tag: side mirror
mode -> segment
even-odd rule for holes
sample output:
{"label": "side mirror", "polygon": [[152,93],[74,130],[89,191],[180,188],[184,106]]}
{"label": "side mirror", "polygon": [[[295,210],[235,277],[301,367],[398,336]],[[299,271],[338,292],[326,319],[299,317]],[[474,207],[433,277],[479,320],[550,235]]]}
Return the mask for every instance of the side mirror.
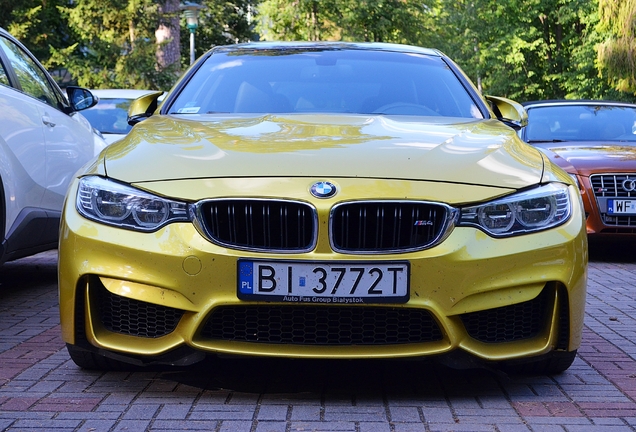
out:
{"label": "side mirror", "polygon": [[70,111],[73,112],[83,110],[90,108],[94,106],[98,103],[99,99],[95,96],[88,90],[84,88],[72,86],[66,88],[67,95],[70,103]]}
{"label": "side mirror", "polygon": [[132,101],[128,111],[128,124],[132,126],[151,116],[158,107],[158,100],[164,93],[160,91],[156,91],[142,96]]}
{"label": "side mirror", "polygon": [[507,98],[486,95],[485,97],[487,101],[491,103],[491,106],[498,120],[499,120],[516,130],[519,130],[527,125],[528,121],[527,113],[522,105]]}

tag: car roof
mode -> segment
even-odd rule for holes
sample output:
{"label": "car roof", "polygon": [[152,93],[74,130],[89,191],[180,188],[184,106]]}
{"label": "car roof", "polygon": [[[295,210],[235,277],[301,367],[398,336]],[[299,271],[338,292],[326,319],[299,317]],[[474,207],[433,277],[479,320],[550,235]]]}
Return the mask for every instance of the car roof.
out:
{"label": "car roof", "polygon": [[258,50],[288,50],[292,51],[297,50],[353,50],[384,51],[420,54],[438,56],[444,56],[439,50],[408,45],[373,42],[328,42],[324,41],[318,42],[305,42],[299,41],[297,42],[251,42],[231,45],[217,46],[210,51],[215,52],[234,52]]}
{"label": "car roof", "polygon": [[149,90],[127,89],[90,89],[91,93],[96,96],[100,99],[137,99],[137,98],[150,93],[155,92],[155,90]]}
{"label": "car roof", "polygon": [[522,103],[525,108],[542,107],[578,105],[579,106],[583,105],[594,106],[618,106],[636,108],[636,104],[625,102],[602,100],[571,99],[573,100],[550,100],[530,101]]}

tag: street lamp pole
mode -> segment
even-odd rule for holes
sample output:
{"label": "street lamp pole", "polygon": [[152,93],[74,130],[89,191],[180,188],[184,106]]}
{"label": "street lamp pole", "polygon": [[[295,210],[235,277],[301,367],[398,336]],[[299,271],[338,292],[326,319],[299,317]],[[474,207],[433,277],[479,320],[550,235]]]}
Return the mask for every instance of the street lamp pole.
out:
{"label": "street lamp pole", "polygon": [[198,26],[198,18],[199,12],[205,7],[193,1],[185,1],[180,6],[181,10],[183,10],[186,21],[187,27],[190,32],[190,64],[193,64],[195,60],[195,33]]}

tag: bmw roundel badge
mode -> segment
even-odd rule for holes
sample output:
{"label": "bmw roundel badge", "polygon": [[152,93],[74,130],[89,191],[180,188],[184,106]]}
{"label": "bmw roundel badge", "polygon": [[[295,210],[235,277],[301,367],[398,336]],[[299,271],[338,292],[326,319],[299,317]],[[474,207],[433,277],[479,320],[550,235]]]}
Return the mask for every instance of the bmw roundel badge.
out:
{"label": "bmw roundel badge", "polygon": [[329,182],[320,181],[315,183],[311,186],[310,191],[313,196],[317,198],[329,198],[335,195],[337,191],[336,186]]}

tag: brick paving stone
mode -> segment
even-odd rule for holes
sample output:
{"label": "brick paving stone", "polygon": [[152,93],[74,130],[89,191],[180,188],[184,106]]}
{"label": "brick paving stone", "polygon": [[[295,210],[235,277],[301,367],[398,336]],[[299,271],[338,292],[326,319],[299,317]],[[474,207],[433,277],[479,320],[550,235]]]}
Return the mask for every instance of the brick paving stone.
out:
{"label": "brick paving stone", "polygon": [[393,426],[384,422],[361,422],[357,424],[358,431],[363,432],[391,432]]}
{"label": "brick paving stone", "polygon": [[120,420],[115,426],[112,432],[130,432],[143,431],[149,429],[150,424],[150,420]]}
{"label": "brick paving stone", "polygon": [[392,422],[420,422],[422,418],[421,412],[416,406],[410,407],[406,407],[401,406],[397,407],[390,407],[390,417]]}
{"label": "brick paving stone", "polygon": [[420,423],[395,423],[392,425],[395,432],[421,432],[429,430],[427,425]]}
{"label": "brick paving stone", "polygon": [[496,432],[495,426],[493,425],[466,424],[460,423],[455,423],[453,424],[429,424],[428,427],[431,432]]}
{"label": "brick paving stone", "polygon": [[259,421],[256,426],[255,432],[287,432],[287,422],[283,421]]}
{"label": "brick paving stone", "polygon": [[258,421],[272,421],[276,420],[281,421],[286,421],[291,407],[282,405],[261,405],[258,409],[258,413],[256,417]]}
{"label": "brick paving stone", "polygon": [[166,404],[161,407],[159,412],[156,417],[157,419],[164,420],[185,420],[189,413],[192,407],[192,403],[180,403],[178,404],[172,403],[170,404]]}
{"label": "brick paving stone", "polygon": [[[217,431],[221,422],[214,420],[155,420],[152,424],[152,428],[149,430],[156,431],[166,431],[170,432],[181,431]],[[249,431],[251,426],[250,422],[245,424],[250,424],[250,427],[244,430]]]}
{"label": "brick paving stone", "polygon": [[250,431],[252,427],[252,423],[243,421],[223,421],[220,426],[219,432],[241,432]]}
{"label": "brick paving stone", "polygon": [[427,422],[432,423],[454,423],[454,417],[453,413],[450,408],[433,408],[423,407],[421,410],[423,416]]}
{"label": "brick paving stone", "polygon": [[212,419],[219,420],[252,420],[254,413],[253,409],[246,409],[246,407],[234,406],[236,407],[218,407],[215,409],[209,409],[202,410],[195,407],[188,418],[198,420]]}
{"label": "brick paving stone", "polygon": [[322,410],[320,406],[295,405],[292,407],[291,420],[294,421],[306,421],[315,422],[320,421],[321,413]]}
{"label": "brick paving stone", "polygon": [[355,422],[332,421],[327,423],[323,422],[291,422],[291,431],[329,432],[356,432],[356,426]]}
{"label": "brick paving stone", "polygon": [[151,404],[134,404],[128,408],[128,409],[122,417],[122,419],[127,420],[143,420],[147,419],[149,420],[154,419],[161,407],[159,405]]}
{"label": "brick paving stone", "polygon": [[365,421],[369,422],[376,421],[387,421],[386,410],[382,407],[377,408],[352,406],[348,407],[342,406],[333,406],[331,407],[326,407],[325,410],[324,418],[326,422],[335,421]]}
{"label": "brick paving stone", "polygon": [[39,399],[35,397],[13,397],[5,401],[0,407],[0,411],[25,411],[35,405]]}
{"label": "brick paving stone", "polygon": [[89,419],[82,423],[77,430],[77,432],[88,432],[109,431],[115,426],[116,422],[111,420],[101,420]]}

